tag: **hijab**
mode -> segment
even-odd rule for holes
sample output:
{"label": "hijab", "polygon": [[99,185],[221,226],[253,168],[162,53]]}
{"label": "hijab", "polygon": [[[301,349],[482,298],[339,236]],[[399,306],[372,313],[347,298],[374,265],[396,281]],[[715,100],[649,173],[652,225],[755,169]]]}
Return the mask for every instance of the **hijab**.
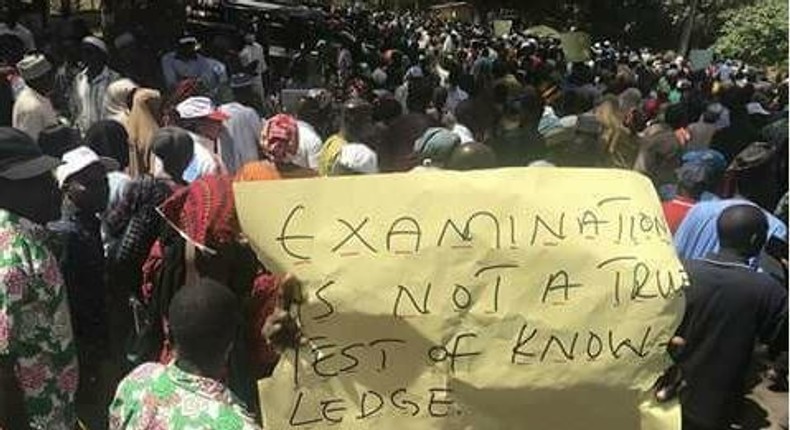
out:
{"label": "hijab", "polygon": [[151,172],[151,141],[159,126],[157,113],[161,104],[161,95],[157,90],[142,88],[135,92],[133,100],[131,112],[128,118],[126,126],[129,136],[129,171],[132,176],[138,176]]}
{"label": "hijab", "polygon": [[298,151],[299,141],[298,125],[296,119],[290,115],[278,114],[267,121],[262,131],[261,138],[261,145],[267,157],[276,164],[290,163]]}
{"label": "hijab", "polygon": [[85,134],[84,143],[100,156],[110,158],[118,162],[122,171],[128,166],[129,162],[128,134],[126,130],[119,122],[112,120],[102,120],[92,125]]}
{"label": "hijab", "polygon": [[107,87],[107,92],[104,109],[106,114],[106,118],[114,120],[121,124],[125,125],[130,114],[129,101],[131,95],[138,87],[134,82],[129,79],[124,78],[113,82]]}

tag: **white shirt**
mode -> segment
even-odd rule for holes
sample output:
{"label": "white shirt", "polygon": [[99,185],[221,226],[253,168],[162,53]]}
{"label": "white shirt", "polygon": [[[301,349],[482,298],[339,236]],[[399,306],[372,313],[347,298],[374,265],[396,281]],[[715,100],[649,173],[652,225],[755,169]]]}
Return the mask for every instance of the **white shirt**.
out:
{"label": "white shirt", "polygon": [[268,66],[265,60],[264,49],[259,43],[255,42],[251,44],[246,44],[239,54],[239,59],[243,67],[246,67],[250,64],[256,61],[258,62],[257,67],[255,72],[260,75],[264,73],[268,70]]}
{"label": "white shirt", "polygon": [[299,137],[299,144],[297,152],[292,161],[295,164],[301,167],[318,171],[318,164],[319,154],[323,145],[323,141],[311,124],[301,121],[297,121]]}
{"label": "white shirt", "polygon": [[262,128],[262,121],[257,112],[253,109],[236,102],[221,105],[219,109],[230,117],[224,123],[226,133],[220,133],[220,151],[223,162],[229,173],[233,174],[248,162],[257,160],[259,156],[259,141]]}
{"label": "white shirt", "polygon": [[458,105],[469,98],[469,95],[463,90],[459,87],[449,88],[448,90],[445,108],[448,112],[454,113]]}
{"label": "white shirt", "polygon": [[6,23],[0,23],[0,34],[12,34],[18,37],[23,43],[26,53],[36,50],[35,40],[33,35],[31,31],[21,24],[17,23],[12,30]]}
{"label": "white shirt", "polygon": [[38,140],[40,132],[47,128],[58,124],[58,120],[57,115],[49,99],[40,94],[36,91],[26,86],[19,94],[14,104],[12,114],[12,126],[28,134],[34,141]]}
{"label": "white shirt", "polygon": [[90,80],[87,73],[87,69],[79,72],[75,78],[74,87],[74,93],[72,97],[72,112],[75,123],[83,133],[89,129],[91,125],[106,118],[105,104],[108,86],[121,77],[118,73],[106,67],[97,76]]}

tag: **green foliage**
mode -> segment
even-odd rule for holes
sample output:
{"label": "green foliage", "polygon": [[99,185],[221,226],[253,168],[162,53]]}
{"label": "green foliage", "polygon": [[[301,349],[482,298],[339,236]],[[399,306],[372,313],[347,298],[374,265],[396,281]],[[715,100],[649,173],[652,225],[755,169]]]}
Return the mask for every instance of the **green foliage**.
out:
{"label": "green foliage", "polygon": [[723,16],[725,20],[719,32],[719,37],[715,45],[716,51],[726,57],[740,59],[753,64],[766,65],[781,65],[786,67],[788,62],[788,5],[787,0],[761,0],[753,4],[727,11]]}

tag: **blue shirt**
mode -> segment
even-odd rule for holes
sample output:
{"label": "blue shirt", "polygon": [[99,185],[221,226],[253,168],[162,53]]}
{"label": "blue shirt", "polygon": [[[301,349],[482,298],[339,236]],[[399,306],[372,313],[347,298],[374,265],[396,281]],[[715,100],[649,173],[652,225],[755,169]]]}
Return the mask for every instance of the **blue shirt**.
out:
{"label": "blue shirt", "polygon": [[[719,251],[719,241],[717,229],[717,221],[720,214],[728,207],[740,204],[755,205],[747,200],[737,199],[728,199],[703,202],[698,203],[692,207],[680,225],[674,237],[675,247],[681,259],[701,259],[710,253]],[[783,222],[768,212],[764,211],[769,223],[768,238],[775,237],[787,243],[787,227]]]}

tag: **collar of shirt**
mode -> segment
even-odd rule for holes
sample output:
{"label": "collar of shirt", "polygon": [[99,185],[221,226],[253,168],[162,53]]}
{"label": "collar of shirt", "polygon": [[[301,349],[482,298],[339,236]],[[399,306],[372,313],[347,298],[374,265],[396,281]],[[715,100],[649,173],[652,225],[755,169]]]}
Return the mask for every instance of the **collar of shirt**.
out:
{"label": "collar of shirt", "polygon": [[725,250],[721,250],[719,251],[710,253],[704,258],[702,260],[713,265],[738,268],[753,271],[754,267],[750,263],[750,261],[744,259],[740,256]]}
{"label": "collar of shirt", "polygon": [[92,79],[89,79],[88,75],[88,71],[87,67],[81,70],[79,74],[81,79],[83,79],[90,84],[95,84],[100,82],[106,80],[110,79],[110,69],[106,66],[104,66],[101,72],[96,76]]}
{"label": "collar of shirt", "polygon": [[210,398],[222,403],[228,403],[231,399],[230,393],[224,385],[220,382],[212,379],[189,373],[181,369],[173,362],[167,366],[166,373],[173,382],[175,384],[187,391],[206,397]]}
{"label": "collar of shirt", "polygon": [[676,195],[674,199],[672,201],[679,204],[690,207],[696,204],[698,202],[697,201],[691,198],[679,195]]}

